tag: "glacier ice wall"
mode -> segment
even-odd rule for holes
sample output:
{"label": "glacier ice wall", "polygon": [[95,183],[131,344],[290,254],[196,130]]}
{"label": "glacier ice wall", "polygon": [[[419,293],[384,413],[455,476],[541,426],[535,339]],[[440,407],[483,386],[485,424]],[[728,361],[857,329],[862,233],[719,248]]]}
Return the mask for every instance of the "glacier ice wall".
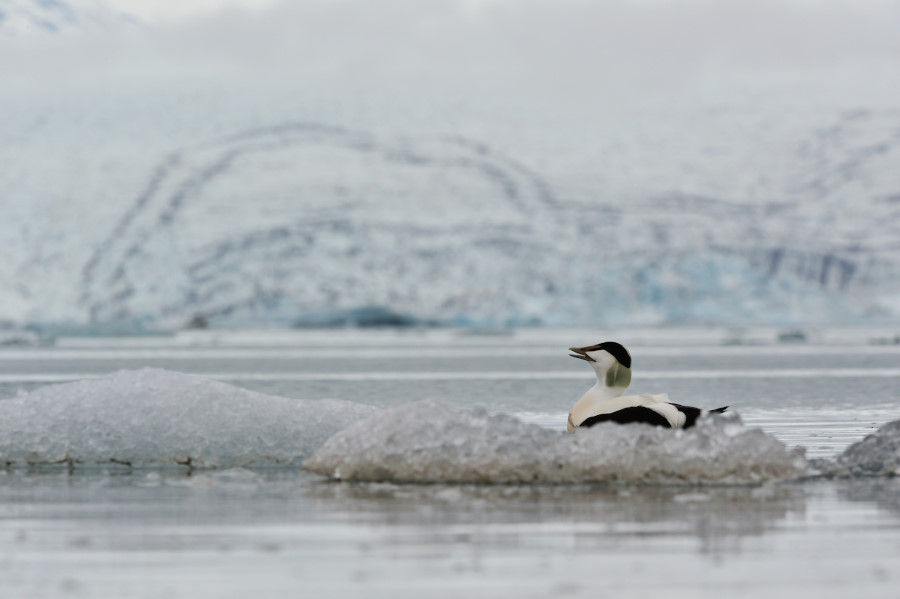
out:
{"label": "glacier ice wall", "polygon": [[[136,323],[151,328],[179,327],[198,314],[211,323],[276,322],[289,325],[327,311],[346,311],[380,306],[416,321],[489,324],[662,323],[837,323],[896,318],[897,257],[883,244],[900,204],[876,197],[879,211],[832,229],[809,228],[810,208],[805,204],[735,202],[678,193],[618,201],[572,198],[534,169],[488,145],[456,136],[395,137],[312,123],[283,123],[188,147],[163,157],[133,197],[114,205],[119,217],[89,231],[82,250],[60,255],[57,270],[48,269],[49,238],[37,240],[36,252],[6,276],[0,294],[14,322]],[[840,207],[825,214],[838,219]],[[855,241],[865,231],[869,241]]]}
{"label": "glacier ice wall", "polygon": [[[463,3],[447,2],[448,41],[459,34],[486,63],[481,71],[453,52],[438,63],[383,40],[360,24],[358,44],[339,45],[328,33],[287,34],[297,54],[269,56],[253,36],[274,34],[253,30],[254,19],[241,20],[228,40],[259,52],[244,63],[223,65],[213,23],[155,35],[148,27],[130,46],[120,34],[52,42],[0,36],[0,210],[0,244],[0,325],[53,324],[135,331],[179,327],[193,319],[213,325],[367,323],[380,311],[384,321],[507,324],[844,324],[900,321],[900,258],[896,242],[900,217],[900,116],[892,77],[870,78],[866,69],[835,68],[817,88],[809,71],[789,85],[744,71],[715,94],[685,97],[669,89],[633,89],[617,101],[608,97],[618,79],[609,68],[560,74],[555,62],[505,60],[498,51],[510,20],[482,15],[485,39],[473,40]],[[6,24],[43,5],[29,0],[2,0]],[[383,53],[390,58],[351,78],[341,69]],[[582,95],[556,83],[568,78],[586,84]],[[285,4],[269,18],[307,14]],[[583,3],[568,3],[562,15],[576,20]],[[395,50],[405,61],[406,75],[392,70]],[[46,6],[86,8],[83,0]],[[369,11],[377,25],[392,15]],[[321,10],[353,10],[353,2]],[[578,58],[555,53],[564,66]],[[298,26],[314,28],[319,21],[302,19]],[[885,80],[881,93],[868,83]],[[92,68],[101,55],[107,68]]]}
{"label": "glacier ice wall", "polygon": [[0,37],[19,37],[44,34],[45,35],[89,33],[110,30],[120,26],[132,26],[136,24],[134,17],[123,12],[112,9],[108,4],[98,0],[76,0],[72,1],[54,0],[0,0]]}

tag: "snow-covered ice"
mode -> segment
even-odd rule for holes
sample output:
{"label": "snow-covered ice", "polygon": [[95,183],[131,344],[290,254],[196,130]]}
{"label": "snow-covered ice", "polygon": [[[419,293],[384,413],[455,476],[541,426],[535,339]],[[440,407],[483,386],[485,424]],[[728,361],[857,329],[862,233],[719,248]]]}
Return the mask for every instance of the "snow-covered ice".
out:
{"label": "snow-covered ice", "polygon": [[145,369],[120,372],[104,377],[46,387],[0,402],[0,462],[15,466],[26,465],[69,464],[73,466],[165,466],[188,465],[194,467],[243,466],[265,467],[297,465],[334,433],[357,420],[373,416],[379,409],[362,404],[338,400],[307,401],[261,394],[198,376],[157,369]]}
{"label": "snow-covered ice", "polygon": [[900,419],[883,425],[874,433],[848,447],[837,459],[838,473],[866,476],[878,475],[885,476],[900,476]]}
{"label": "snow-covered ice", "polygon": [[890,422],[834,459],[807,461],[802,448],[791,448],[760,429],[746,428],[737,414],[709,417],[690,430],[606,424],[568,434],[527,423],[507,414],[492,414],[482,408],[462,411],[432,398],[386,409],[339,399],[313,401],[280,397],[251,391],[195,375],[148,368],[44,387],[0,402],[0,462],[12,467],[118,468],[123,467],[261,468],[302,466],[308,471],[335,479],[405,483],[535,483],[558,484],[605,482],[648,484],[746,484],[818,476],[892,476],[900,471],[900,421]]}
{"label": "snow-covered ice", "polygon": [[802,450],[791,449],[761,430],[745,428],[736,415],[708,418],[689,431],[675,431],[653,427],[604,424],[571,435],[534,426],[507,415],[489,415],[485,410],[459,411],[438,401],[428,400],[394,408],[351,426],[332,437],[303,466],[307,470],[341,480],[435,483],[588,483],[599,482],[642,483],[731,484],[756,483],[804,476],[808,468]]}

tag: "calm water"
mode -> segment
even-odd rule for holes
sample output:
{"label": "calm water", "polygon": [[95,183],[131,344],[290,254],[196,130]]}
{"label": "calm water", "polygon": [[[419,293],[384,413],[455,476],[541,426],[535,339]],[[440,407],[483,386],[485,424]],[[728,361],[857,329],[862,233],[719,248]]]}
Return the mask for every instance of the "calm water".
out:
{"label": "calm water", "polygon": [[[0,471],[0,597],[155,597],[340,596],[379,597],[709,596],[894,597],[900,574],[900,484],[897,480],[823,481],[743,488],[475,487],[330,483],[295,471],[256,472],[230,470],[186,473],[142,471],[118,474]],[[677,401],[708,407],[730,405],[747,421],[816,456],[831,456],[883,423],[900,417],[900,347],[870,345],[868,331],[826,331],[807,345],[720,345],[734,335],[727,331],[632,331],[618,332],[522,331],[512,335],[464,335],[449,331],[391,333],[338,331],[291,334],[190,334],[174,338],[61,340],[55,347],[0,349],[0,398],[51,383],[147,366],[199,373],[267,393],[312,399],[330,397],[388,406],[433,396],[461,406],[480,405],[553,428],[564,428],[567,409],[593,381],[589,367],[566,356],[565,347],[614,338],[628,345],[634,357],[634,392],[667,392]],[[762,344],[772,340],[762,331],[744,340]]]}

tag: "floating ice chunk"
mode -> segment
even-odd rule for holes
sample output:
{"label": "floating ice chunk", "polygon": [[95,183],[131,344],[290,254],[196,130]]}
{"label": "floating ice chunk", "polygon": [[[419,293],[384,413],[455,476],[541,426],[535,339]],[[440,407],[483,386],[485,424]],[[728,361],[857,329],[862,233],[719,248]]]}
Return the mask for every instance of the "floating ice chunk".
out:
{"label": "floating ice chunk", "polygon": [[374,417],[348,427],[331,438],[303,465],[306,470],[336,479],[395,482],[514,483],[575,483],[598,482],[656,483],[752,483],[805,476],[807,464],[801,449],[788,450],[784,444],[760,430],[745,428],[737,416],[706,418],[690,430],[672,430],[639,425],[602,424],[571,435],[524,423],[509,415],[489,415],[485,410],[459,411],[432,399],[383,411]]}
{"label": "floating ice chunk", "polygon": [[838,457],[837,462],[838,467],[837,474],[896,476],[900,474],[900,420],[895,420],[882,426],[874,433],[851,445]]}
{"label": "floating ice chunk", "polygon": [[266,395],[197,376],[157,369],[145,369],[136,371],[121,371],[106,377],[45,387],[9,400],[0,401],[0,464],[102,464],[119,463],[136,466],[185,464],[196,467],[217,467],[297,465],[339,429],[378,412],[378,408],[340,400],[307,401]]}

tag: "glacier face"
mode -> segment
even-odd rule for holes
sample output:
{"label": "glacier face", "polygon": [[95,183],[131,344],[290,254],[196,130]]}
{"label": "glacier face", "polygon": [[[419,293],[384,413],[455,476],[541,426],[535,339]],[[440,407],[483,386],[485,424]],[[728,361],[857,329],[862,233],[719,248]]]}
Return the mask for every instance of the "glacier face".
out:
{"label": "glacier face", "polygon": [[602,106],[543,93],[519,97],[406,81],[359,93],[351,85],[303,73],[292,79],[279,70],[259,75],[230,71],[209,75],[207,65],[191,63],[154,71],[137,58],[75,82],[52,73],[17,79],[0,93],[0,200],[5,261],[0,262],[0,322],[174,329],[195,318],[217,325],[357,322],[382,313],[388,321],[472,324],[844,324],[900,321],[900,230],[900,114],[880,97],[867,102],[839,95],[798,107],[774,91],[759,103],[736,94],[715,103],[644,97],[633,106]]}
{"label": "glacier face", "polygon": [[[177,321],[194,312],[210,318],[283,309],[353,308],[373,304],[434,317],[505,318],[506,314],[496,306],[512,288],[531,294],[548,284],[546,270],[559,256],[541,256],[539,241],[560,224],[556,201],[545,182],[524,166],[461,138],[385,141],[367,133],[314,124],[290,123],[235,135],[167,156],[157,167],[146,186],[105,240],[97,246],[82,272],[83,303],[94,321],[122,320],[146,314]],[[478,289],[457,287],[466,277],[479,282]],[[551,220],[537,230],[532,220],[542,215]]]}
{"label": "glacier face", "polygon": [[65,1],[61,0],[0,0],[0,36],[18,37],[36,34],[87,33],[111,29],[119,26],[136,23],[135,19],[129,15],[112,9],[102,2],[90,0]]}

